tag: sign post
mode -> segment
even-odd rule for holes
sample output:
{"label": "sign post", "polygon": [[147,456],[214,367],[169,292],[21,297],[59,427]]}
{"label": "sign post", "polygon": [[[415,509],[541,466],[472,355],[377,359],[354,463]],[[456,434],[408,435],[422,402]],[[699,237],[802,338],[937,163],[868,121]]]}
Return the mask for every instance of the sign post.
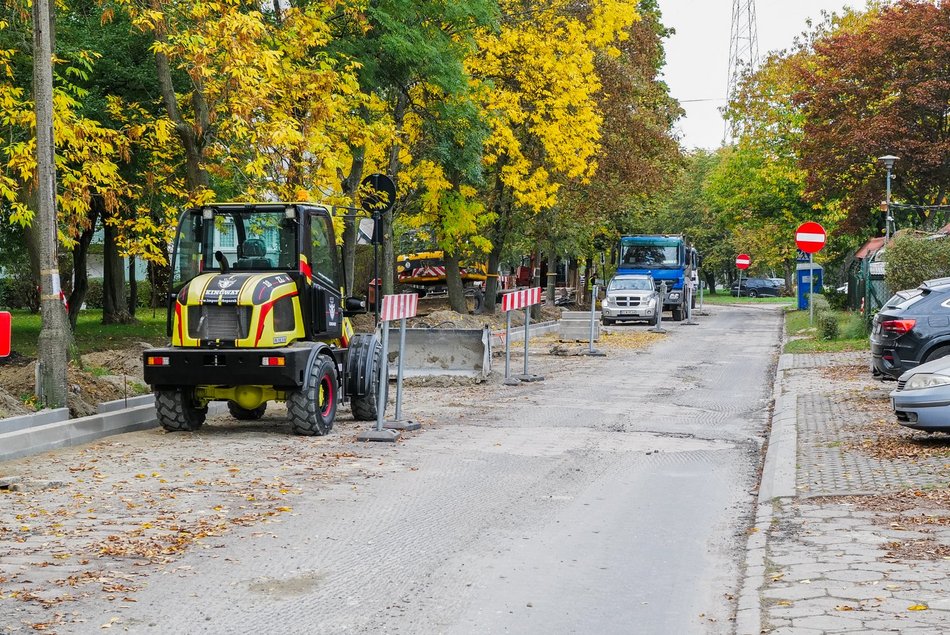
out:
{"label": "sign post", "polygon": [[0,311],[0,358],[9,356],[11,352],[12,328],[12,322],[11,313],[3,311]]}
{"label": "sign post", "polygon": [[[530,314],[530,307],[541,302],[541,286],[507,293],[502,296],[502,308],[506,313],[506,332],[505,336],[506,354],[506,364],[504,385],[517,385],[521,382],[544,381],[544,376],[528,374],[528,370]],[[524,363],[524,373],[515,377],[510,376],[510,344],[511,310],[525,309]]]}
{"label": "sign post", "polygon": [[748,254],[740,253],[736,258],[735,264],[739,271],[739,278],[737,290],[737,298],[741,296],[741,290],[742,272],[747,269],[748,269],[751,263],[751,258]]}
{"label": "sign post", "polygon": [[801,224],[796,231],[796,244],[799,250],[803,251],[809,255],[809,323],[810,327],[813,322],[814,309],[813,305],[814,297],[814,269],[813,254],[818,252],[824,247],[826,240],[826,233],[823,227],[819,223],[810,221]]}
{"label": "sign post", "polygon": [[[401,420],[402,383],[405,353],[405,341],[406,319],[416,315],[418,303],[418,294],[384,295],[381,305],[380,321],[382,332],[382,354],[379,370],[377,392],[377,415],[375,429],[357,435],[357,441],[372,441],[393,442],[399,438],[399,430],[418,430],[422,426],[417,422]],[[389,379],[388,357],[390,321],[400,319],[400,345],[397,369],[396,420],[384,422],[387,397],[387,387]]]}

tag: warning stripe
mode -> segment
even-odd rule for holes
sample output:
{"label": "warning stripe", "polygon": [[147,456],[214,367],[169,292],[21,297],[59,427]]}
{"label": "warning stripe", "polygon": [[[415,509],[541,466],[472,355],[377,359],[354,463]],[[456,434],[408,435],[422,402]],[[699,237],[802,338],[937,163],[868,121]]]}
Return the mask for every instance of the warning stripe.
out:
{"label": "warning stripe", "polygon": [[540,303],[541,295],[541,286],[535,288],[525,289],[507,293],[502,296],[502,311],[508,311],[515,310]]}
{"label": "warning stripe", "polygon": [[383,321],[390,321],[400,319],[413,317],[417,315],[418,298],[418,294],[409,294],[387,295],[383,297],[380,318]]}
{"label": "warning stripe", "polygon": [[814,233],[809,233],[801,232],[796,234],[796,241],[807,242],[812,242],[817,243],[824,244],[826,240],[826,236],[824,234]]}

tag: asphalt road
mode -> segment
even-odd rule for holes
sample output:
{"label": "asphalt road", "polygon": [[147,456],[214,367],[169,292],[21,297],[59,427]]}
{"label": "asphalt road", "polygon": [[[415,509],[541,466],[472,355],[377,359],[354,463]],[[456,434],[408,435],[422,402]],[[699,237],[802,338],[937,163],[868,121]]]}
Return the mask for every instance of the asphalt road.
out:
{"label": "asphalt road", "polygon": [[[341,423],[333,441],[359,453],[358,465],[323,482],[308,481],[289,513],[269,524],[242,528],[207,542],[162,571],[150,574],[130,605],[117,613],[114,601],[91,597],[75,607],[86,615],[86,623],[64,625],[56,632],[97,632],[110,615],[121,615],[114,628],[147,633],[730,633],[764,439],[781,318],[775,307],[713,307],[698,327],[666,323],[671,335],[645,352],[615,350],[606,358],[537,358],[537,368],[549,376],[546,382],[512,388],[496,386],[450,391],[451,399],[440,399],[437,389],[410,391],[405,411],[432,423],[399,445],[355,445],[349,435],[362,426]],[[253,453],[255,434],[265,446],[278,432],[257,430],[243,434],[200,433],[190,439],[210,455]],[[272,447],[255,460],[274,459]]]}

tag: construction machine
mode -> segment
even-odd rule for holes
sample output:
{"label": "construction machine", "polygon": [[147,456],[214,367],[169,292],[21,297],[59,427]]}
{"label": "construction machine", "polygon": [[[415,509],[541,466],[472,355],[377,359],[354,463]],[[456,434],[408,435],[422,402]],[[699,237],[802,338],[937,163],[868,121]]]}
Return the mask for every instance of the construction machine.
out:
{"label": "construction machine", "polygon": [[269,402],[285,402],[293,432],[303,435],[323,435],[331,431],[338,406],[348,400],[356,420],[375,420],[381,347],[377,334],[355,334],[348,316],[366,311],[365,300],[344,297],[340,251],[336,244],[330,209],[310,203],[227,203],[186,210],[181,216],[173,249],[167,323],[171,346],[144,351],[144,378],[154,391],[158,421],[167,431],[194,431],[204,423],[210,402],[223,400],[236,420],[261,419]]}

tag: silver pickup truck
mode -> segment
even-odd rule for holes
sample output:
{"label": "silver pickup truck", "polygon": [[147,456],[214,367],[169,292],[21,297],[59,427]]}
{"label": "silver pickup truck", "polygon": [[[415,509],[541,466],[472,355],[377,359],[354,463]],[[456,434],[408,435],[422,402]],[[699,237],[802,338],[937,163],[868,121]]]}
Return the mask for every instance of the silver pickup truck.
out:
{"label": "silver pickup truck", "polygon": [[651,276],[634,274],[622,274],[612,278],[607,286],[606,295],[601,307],[602,317],[604,325],[608,325],[627,320],[654,322],[659,302],[659,296]]}

